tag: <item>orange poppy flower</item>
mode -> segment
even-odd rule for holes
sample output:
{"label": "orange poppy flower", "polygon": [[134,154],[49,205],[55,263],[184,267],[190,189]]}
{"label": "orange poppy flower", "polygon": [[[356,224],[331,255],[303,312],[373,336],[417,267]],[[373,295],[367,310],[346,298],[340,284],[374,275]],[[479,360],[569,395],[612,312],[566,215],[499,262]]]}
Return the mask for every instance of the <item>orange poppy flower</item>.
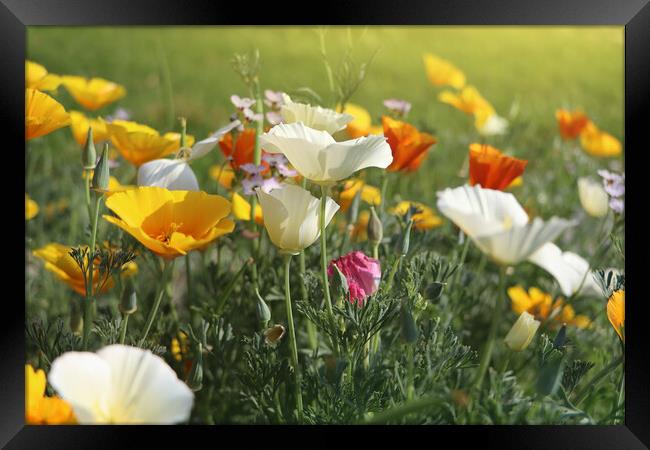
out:
{"label": "orange poppy flower", "polygon": [[612,294],[607,303],[607,316],[612,326],[623,342],[625,342],[624,330],[625,312],[625,290],[618,290]]}
{"label": "orange poppy flower", "polygon": [[238,169],[242,165],[248,163],[253,163],[255,145],[256,131],[252,128],[248,128],[237,135],[234,151],[233,148],[233,138],[232,133],[228,133],[219,141],[219,145],[222,152],[226,157],[231,158],[230,164],[234,169]]}
{"label": "orange poppy flower", "polygon": [[578,110],[573,112],[563,109],[556,110],[556,117],[562,138],[568,140],[577,138],[589,122],[589,118],[582,112]]}
{"label": "orange poppy flower", "polygon": [[393,156],[393,162],[388,166],[387,170],[392,171],[416,171],[426,156],[427,152],[431,146],[437,143],[437,139],[428,133],[420,132],[413,126],[405,122],[393,119],[387,116],[383,116],[382,121],[384,133],[391,148]]}
{"label": "orange poppy flower", "polygon": [[469,164],[470,185],[480,184],[484,188],[504,191],[516,179],[523,173],[528,161],[519,159],[505,155],[497,149],[492,146],[474,143],[470,145]]}

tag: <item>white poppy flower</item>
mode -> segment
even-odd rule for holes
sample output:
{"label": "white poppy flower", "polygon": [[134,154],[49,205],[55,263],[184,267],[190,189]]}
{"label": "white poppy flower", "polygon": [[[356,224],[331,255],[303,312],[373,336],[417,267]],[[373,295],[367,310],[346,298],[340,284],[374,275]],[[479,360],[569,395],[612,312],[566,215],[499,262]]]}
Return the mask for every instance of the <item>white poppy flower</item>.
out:
{"label": "white poppy flower", "polygon": [[49,382],[58,394],[71,405],[79,423],[84,424],[110,423],[115,424],[172,424],[186,421],[190,416],[194,395],[187,385],[177,378],[176,373],[159,357],[147,350],[123,345],[111,345],[101,349],[97,353],[85,352],[67,352],[53,361],[48,378]]}
{"label": "white poppy flower", "polygon": [[601,183],[592,180],[588,178],[578,178],[578,191],[581,204],[584,210],[590,215],[594,217],[603,217],[607,215],[609,207],[609,197]]}
{"label": "white poppy flower", "polygon": [[523,311],[504,339],[505,344],[512,350],[517,352],[525,350],[531,342],[539,327],[541,322],[534,319],[534,316],[525,311]]}
{"label": "white poppy flower", "polygon": [[137,179],[138,186],[153,186],[165,188],[171,190],[178,190],[199,191],[198,181],[189,163],[208,154],[215,146],[224,135],[240,124],[240,121],[235,121],[218,130],[211,136],[194,144],[192,148],[181,148],[176,159],[159,159],[153,160],[141,165],[138,170]]}
{"label": "white poppy flower", "polygon": [[552,243],[547,243],[530,256],[528,260],[542,268],[553,276],[557,281],[564,295],[570,296],[576,293],[580,288],[580,293],[591,295],[599,295],[600,291],[597,283],[589,270],[589,263],[580,256],[574,253],[568,251],[564,252],[556,245]]}
{"label": "white poppy flower", "polygon": [[509,124],[507,119],[501,117],[496,114],[491,114],[481,127],[476,128],[480,134],[484,136],[502,135],[506,133]]}
{"label": "white poppy flower", "polygon": [[391,150],[384,136],[372,135],[342,142],[336,142],[328,132],[311,129],[301,122],[297,123],[276,125],[268,132],[260,136],[261,145],[268,153],[282,153],[299,173],[314,183],[325,185],[333,184],[350,176],[357,171],[367,167],[373,167],[386,168],[391,164],[393,159]]}
{"label": "white poppy flower", "polygon": [[[294,185],[284,184],[281,189],[275,189],[267,193],[258,188],[256,190],[264,218],[264,225],[272,242],[282,251],[292,254],[297,254],[315,242],[320,235],[320,199],[311,195],[309,191]],[[328,197],[326,202],[325,221],[325,227],[331,221],[339,206],[334,200]]]}
{"label": "white poppy flower", "polygon": [[551,241],[567,228],[575,224],[562,218],[552,217],[548,222],[536,217],[531,223],[527,214],[512,194],[483,188],[479,185],[471,186],[465,185],[454,189],[449,188],[438,193],[438,209],[470,237],[480,249],[501,264],[514,265],[524,260],[546,243]]}
{"label": "white poppy flower", "polygon": [[293,102],[289,96],[283,93],[283,104],[281,107],[281,114],[284,123],[290,123],[301,122],[311,128],[332,134],[346,128],[347,124],[355,118],[348,114],[342,113],[338,113],[333,110],[311,105]]}

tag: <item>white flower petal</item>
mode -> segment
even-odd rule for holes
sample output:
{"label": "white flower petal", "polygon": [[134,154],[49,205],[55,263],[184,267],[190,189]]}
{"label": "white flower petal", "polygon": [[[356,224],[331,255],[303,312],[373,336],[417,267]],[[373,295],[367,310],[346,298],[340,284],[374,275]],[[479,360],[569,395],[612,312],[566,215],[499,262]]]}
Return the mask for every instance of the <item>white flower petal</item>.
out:
{"label": "white flower petal", "polygon": [[187,385],[179,380],[175,372],[165,363],[163,359],[147,350],[123,345],[111,345],[99,350],[97,355],[105,361],[111,369],[112,377],[111,389],[112,419],[114,423],[172,424],[186,421],[190,416],[194,395]]}
{"label": "white flower petal", "polygon": [[594,217],[603,217],[607,215],[609,208],[609,197],[607,193],[604,189],[601,183],[596,182],[587,178],[578,178],[578,190],[580,202],[584,210],[590,215]]}
{"label": "white flower petal", "polygon": [[330,109],[293,102],[288,95],[283,94],[283,103],[281,110],[283,121],[288,124],[298,122],[302,122],[307,126],[314,129],[325,131],[330,134],[334,133],[345,128],[354,118],[352,115],[338,113]]}
{"label": "white flower petal", "polygon": [[582,285],[581,293],[597,295],[601,292],[593,277],[589,272],[589,263],[577,254],[570,252],[564,252],[556,245],[552,243],[546,243],[527,259],[537,265],[552,275],[557,281],[564,295],[569,296],[573,295]]}
{"label": "white flower petal", "polygon": [[140,166],[138,170],[137,182],[138,186],[155,186],[165,188],[171,190],[178,190],[199,191],[198,181],[192,169],[186,161],[178,159],[158,159],[146,163]]}
{"label": "white flower petal", "polygon": [[367,167],[387,168],[392,162],[393,158],[391,149],[387,142],[385,137],[376,135],[368,136],[333,144],[327,147],[319,157],[324,172],[327,180],[333,180],[338,181],[347,178],[357,171]]}
{"label": "white flower petal", "polygon": [[111,389],[111,373],[110,366],[96,354],[89,352],[67,352],[54,360],[47,379],[58,395],[70,404],[74,411],[77,421],[82,424],[95,423],[105,423],[110,422],[110,409],[109,405]]}
{"label": "white flower petal", "polygon": [[485,136],[502,135],[506,133],[509,124],[507,119],[501,117],[496,114],[492,114],[486,121],[482,127],[478,129],[479,133]]}

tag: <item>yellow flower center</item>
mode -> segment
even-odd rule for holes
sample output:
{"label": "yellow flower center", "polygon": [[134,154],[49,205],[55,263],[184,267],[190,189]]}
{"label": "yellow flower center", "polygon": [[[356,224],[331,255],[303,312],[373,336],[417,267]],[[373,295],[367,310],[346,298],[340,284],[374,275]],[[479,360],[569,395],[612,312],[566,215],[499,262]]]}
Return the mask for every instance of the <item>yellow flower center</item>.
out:
{"label": "yellow flower center", "polygon": [[154,238],[166,244],[169,244],[172,234],[178,230],[183,224],[182,223],[178,224],[172,222],[169,226],[167,230],[163,231],[157,236]]}

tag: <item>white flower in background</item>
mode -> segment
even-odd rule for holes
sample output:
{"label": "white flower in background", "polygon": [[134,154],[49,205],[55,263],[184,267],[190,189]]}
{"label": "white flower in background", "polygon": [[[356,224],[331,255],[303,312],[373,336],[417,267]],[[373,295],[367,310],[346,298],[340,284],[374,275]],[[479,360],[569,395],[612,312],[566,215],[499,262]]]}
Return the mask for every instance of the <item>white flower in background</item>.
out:
{"label": "white flower in background", "polygon": [[[257,187],[256,191],[264,218],[264,225],[273,244],[283,251],[292,254],[297,254],[314,243],[320,235],[320,199],[311,195],[309,191],[294,185],[284,184],[282,188],[273,190],[267,193]],[[340,207],[333,199],[328,197],[326,201],[325,220],[326,227]]]}
{"label": "white flower in background", "polygon": [[529,261],[537,265],[552,275],[557,281],[564,295],[571,296],[579,291],[579,293],[587,295],[598,295],[600,291],[599,287],[592,274],[589,270],[589,263],[579,255],[568,251],[564,252],[556,245],[552,243],[547,243],[528,258]]}
{"label": "white flower in background", "polygon": [[588,178],[578,178],[578,191],[581,204],[584,210],[590,215],[594,217],[603,217],[607,215],[609,204],[609,198],[607,193],[601,183],[596,182]]}
{"label": "white flower in background", "polygon": [[48,378],[49,382],[61,398],[70,403],[80,424],[172,424],[186,421],[190,416],[194,395],[187,385],[179,380],[175,372],[159,357],[147,350],[123,345],[111,345],[101,349],[97,353],[85,352],[67,352],[53,361]]}
{"label": "white flower in background", "polygon": [[508,128],[509,124],[508,120],[495,114],[492,114],[487,118],[481,126],[477,126],[477,130],[481,135],[485,136],[502,135],[506,133]]}
{"label": "white flower in background", "polygon": [[282,94],[283,103],[280,107],[283,122],[289,124],[289,123],[302,122],[306,126],[319,131],[325,131],[331,135],[338,131],[345,129],[348,123],[352,121],[354,117],[348,114],[342,113],[338,113],[333,110],[311,105],[293,102],[287,94]]}
{"label": "white flower in background", "polygon": [[505,344],[512,350],[517,352],[525,350],[532,340],[540,325],[540,321],[535,320],[534,316],[525,311],[520,316],[507,334],[504,340]]}
{"label": "white flower in background", "polygon": [[153,186],[165,188],[171,190],[177,190],[200,191],[198,181],[189,163],[209,153],[223,136],[239,125],[240,121],[234,121],[211,135],[210,137],[196,143],[191,149],[187,148],[181,148],[178,153],[176,159],[158,159],[147,162],[139,167],[137,177],[137,186]]}
{"label": "white flower in background", "polygon": [[262,148],[269,153],[280,153],[284,154],[293,167],[304,177],[315,183],[323,185],[330,185],[349,177],[358,170],[369,167],[387,168],[393,160],[392,152],[384,136],[372,135],[342,142],[336,142],[328,132],[312,129],[301,122],[288,124],[280,124],[275,126],[268,132],[260,136]]}
{"label": "white flower in background", "polygon": [[438,193],[437,208],[472,239],[479,248],[499,264],[514,265],[526,259],[538,249],[555,238],[574,223],[554,216],[548,222],[536,217],[531,223],[527,214],[512,194],[483,188],[479,185],[471,186],[465,185],[453,189],[449,188]]}

